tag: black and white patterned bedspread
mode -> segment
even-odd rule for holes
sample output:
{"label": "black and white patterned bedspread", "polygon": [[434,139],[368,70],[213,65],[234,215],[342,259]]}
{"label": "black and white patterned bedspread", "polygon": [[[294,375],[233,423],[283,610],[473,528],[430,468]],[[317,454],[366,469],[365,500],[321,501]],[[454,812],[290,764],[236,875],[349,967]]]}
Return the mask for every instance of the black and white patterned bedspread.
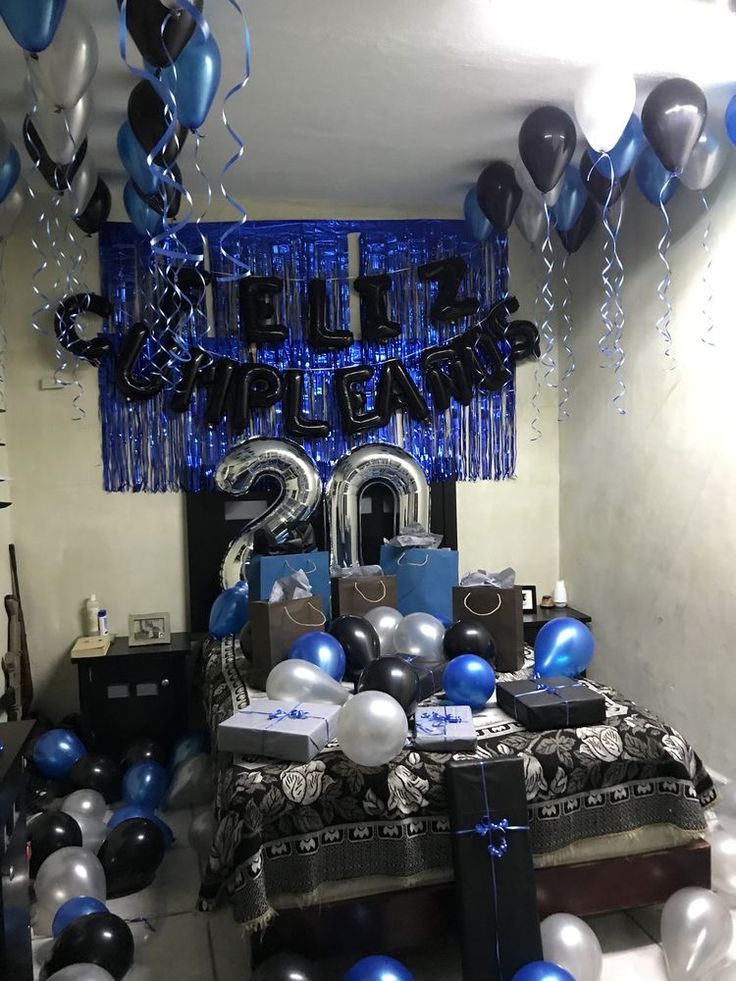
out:
{"label": "black and white patterned bedspread", "polygon": [[[200,908],[211,910],[226,893],[234,904],[236,917],[252,930],[265,925],[274,913],[269,897],[289,895],[306,904],[323,883],[373,876],[420,877],[451,868],[449,832],[443,773],[449,754],[403,751],[389,766],[364,767],[351,763],[333,742],[308,764],[296,764],[262,758],[219,756],[216,806],[217,830],[200,894]],[[583,839],[631,831],[648,825],[667,824],[694,833],[705,829],[703,809],[715,800],[715,788],[700,760],[680,734],[610,688],[589,681],[607,700],[607,717],[604,725],[535,733],[528,732],[494,706],[475,716],[478,733],[477,758],[517,754],[524,760],[533,849],[536,856],[552,852]],[[245,682],[246,662],[234,637],[204,645],[201,676],[208,720],[216,746],[216,725],[250,702]],[[502,678],[531,676],[530,659],[523,671]]]}

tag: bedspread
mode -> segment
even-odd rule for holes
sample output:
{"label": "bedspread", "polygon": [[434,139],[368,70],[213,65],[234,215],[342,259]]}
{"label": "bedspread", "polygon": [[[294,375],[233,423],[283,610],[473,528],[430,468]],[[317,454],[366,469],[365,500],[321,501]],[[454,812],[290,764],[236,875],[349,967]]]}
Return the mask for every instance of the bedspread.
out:
{"label": "bedspread", "polygon": [[[318,900],[322,884],[374,877],[399,877],[404,885],[441,880],[451,869],[449,829],[443,773],[449,758],[474,758],[466,753],[428,753],[408,748],[387,766],[365,767],[351,763],[332,741],[311,763],[297,764],[256,757],[218,756],[216,810],[217,830],[200,893],[200,909],[212,909],[225,894],[234,902],[236,918],[252,930],[264,926],[275,913],[272,898],[286,896],[303,905]],[[703,808],[715,800],[715,789],[699,758],[680,734],[609,687],[590,681],[591,687],[605,696],[607,709],[605,725],[529,733],[493,705],[474,717],[478,731],[477,759],[518,754],[524,763],[532,845],[535,856],[544,856],[584,839],[629,832],[651,825],[665,825],[695,833],[705,830]],[[216,745],[216,726],[255,697],[245,684],[246,662],[234,637],[204,645],[201,676],[208,721]],[[531,676],[530,650],[524,671],[500,679]]]}

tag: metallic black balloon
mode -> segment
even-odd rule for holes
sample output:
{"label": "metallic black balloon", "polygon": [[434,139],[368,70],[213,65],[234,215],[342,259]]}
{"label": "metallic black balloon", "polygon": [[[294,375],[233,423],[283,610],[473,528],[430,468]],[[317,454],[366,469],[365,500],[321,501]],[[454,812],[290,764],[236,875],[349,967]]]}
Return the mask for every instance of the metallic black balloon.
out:
{"label": "metallic black balloon", "polygon": [[476,621],[468,620],[462,620],[454,623],[446,630],[443,640],[444,651],[449,660],[461,655],[470,654],[478,656],[492,664],[496,654],[496,643],[489,631],[481,624]]}
{"label": "metallic black balloon", "polygon": [[343,648],[346,656],[345,680],[354,681],[363,669],[380,656],[380,643],[378,635],[372,624],[361,616],[339,616],[332,621],[326,631],[339,641]]}
{"label": "metallic black balloon", "polygon": [[[143,80],[134,87],[130,94],[128,102],[128,119],[131,129],[144,151],[148,154],[159,142],[169,130],[170,126],[165,104],[150,82]],[[177,121],[174,125],[174,133],[153,161],[161,166],[173,164],[182,148],[189,131]]]}
{"label": "metallic black balloon", "polygon": [[322,981],[323,975],[321,971],[307,960],[299,955],[286,952],[282,952],[270,957],[254,970],[252,981]]}
{"label": "metallic black balloon", "polygon": [[168,755],[161,746],[152,739],[144,737],[133,742],[126,750],[121,759],[120,764],[122,772],[134,763],[143,762],[156,762],[163,766],[168,766]]}
{"label": "metallic black balloon", "polygon": [[63,930],[54,941],[50,956],[44,967],[44,977],[51,977],[63,968],[77,964],[95,964],[107,971],[117,981],[121,981],[132,965],[134,953],[134,939],[129,926],[120,918],[109,912],[101,912],[79,917]]}
{"label": "metallic black balloon", "polygon": [[540,345],[539,332],[535,324],[530,321],[517,320],[512,322],[507,329],[506,338],[511,345],[513,359],[517,364],[529,359],[540,357]]}
{"label": "metallic black balloon", "polygon": [[103,843],[97,855],[105,873],[108,899],[113,899],[138,891],[150,885],[163,858],[166,847],[165,837],[161,829],[154,821],[143,818],[131,818],[114,827]]}
{"label": "metallic black balloon", "polygon": [[382,691],[392,696],[402,707],[408,716],[414,715],[419,697],[419,676],[412,665],[394,656],[385,656],[372,661],[361,673],[355,684],[356,693],[363,691]]}
{"label": "metallic black balloon", "polygon": [[614,205],[619,199],[628,182],[631,171],[629,171],[619,179],[614,178],[612,186],[610,172],[602,173],[594,164],[589,151],[586,150],[580,162],[580,172],[583,182],[592,198],[602,207]]}
{"label": "metallic black balloon", "polygon": [[88,143],[86,137],[77,150],[71,162],[67,164],[58,164],[49,155],[29,115],[24,119],[23,130],[24,143],[34,168],[38,170],[49,185],[56,191],[62,192],[68,190],[87,153]]}
{"label": "metallic black balloon", "polygon": [[26,805],[28,814],[34,814],[48,810],[55,801],[68,795],[74,789],[67,778],[49,778],[39,772],[35,772],[29,767],[26,789]]}
{"label": "metallic black balloon", "polygon": [[598,217],[598,212],[592,199],[588,198],[580,215],[575,223],[567,232],[556,231],[564,247],[569,254],[577,252],[592,230]]}
{"label": "metallic black balloon", "polygon": [[518,140],[520,156],[537,188],[543,193],[551,191],[563,177],[564,172],[572,157],[576,146],[576,132],[574,122],[565,111],[555,106],[542,106],[532,111],[527,117],[521,127]]}
{"label": "metallic black balloon", "polygon": [[641,120],[645,136],[666,169],[678,174],[685,166],[702,133],[707,116],[707,100],[702,90],[692,81],[682,78],[673,78],[662,81],[654,88],[645,101],[642,109]]}
{"label": "metallic black balloon", "polygon": [[[126,9],[126,22],[129,33],[146,62],[158,68],[166,66],[175,61],[192,36],[196,27],[196,22],[190,14],[182,9],[174,9],[156,0],[127,0]],[[203,8],[203,0],[189,0],[200,13]],[[117,0],[119,9],[122,5],[122,0]]]}
{"label": "metallic black balloon", "polygon": [[502,161],[494,161],[485,168],[477,179],[476,194],[480,208],[498,232],[506,232],[511,224],[522,197],[522,191],[516,179],[513,167]]}
{"label": "metallic black balloon", "polygon": [[101,227],[108,219],[111,208],[111,196],[109,188],[103,179],[99,178],[93,194],[83,212],[72,219],[82,231],[89,235],[98,233]]}
{"label": "metallic black balloon", "polygon": [[282,416],[284,427],[288,435],[300,439],[314,439],[328,437],[332,429],[329,422],[325,420],[311,418],[305,415],[303,408],[305,380],[305,371],[298,369],[288,369],[284,372],[285,384],[285,396],[282,409]]}
{"label": "metallic black balloon", "polygon": [[96,790],[102,795],[107,803],[112,803],[121,799],[122,792],[121,781],[121,773],[118,765],[111,757],[101,754],[89,754],[76,762],[69,772],[69,776],[75,788]]}
{"label": "metallic black balloon", "polygon": [[28,840],[31,848],[30,865],[30,878],[35,878],[41,865],[50,855],[61,848],[71,846],[82,846],[82,832],[80,826],[71,815],[61,811],[49,811],[39,815],[28,825]]}

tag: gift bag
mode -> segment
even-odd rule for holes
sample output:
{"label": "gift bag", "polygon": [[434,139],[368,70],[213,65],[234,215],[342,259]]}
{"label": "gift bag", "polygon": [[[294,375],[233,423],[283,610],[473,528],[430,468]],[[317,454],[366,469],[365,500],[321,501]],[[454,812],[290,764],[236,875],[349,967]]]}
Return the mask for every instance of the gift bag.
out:
{"label": "gift bag", "polygon": [[245,651],[251,661],[247,680],[255,687],[264,690],[267,677],[273,667],[285,659],[291,645],[301,636],[310,632],[323,630],[326,622],[319,595],[307,598],[291,600],[280,603],[257,601],[250,603],[250,652]]}
{"label": "gift bag", "polygon": [[452,615],[454,620],[471,620],[483,625],[493,637],[496,648],[495,668],[499,672],[515,672],[523,666],[524,656],[523,613],[523,600],[521,588],[499,589],[493,586],[474,586],[472,587],[455,587],[452,592]]}
{"label": "gift bag", "polygon": [[404,615],[416,612],[424,612],[449,618],[452,614],[452,591],[458,582],[458,553],[452,549],[400,548],[385,544],[381,549],[380,563],[384,573],[396,575],[397,593],[396,609]]}
{"label": "gift bag", "polygon": [[392,575],[383,576],[347,577],[336,577],[332,579],[332,616],[344,615],[363,616],[372,609],[381,606],[397,607],[397,590],[396,577]]}
{"label": "gift bag", "polygon": [[325,616],[330,620],[331,608],[329,562],[328,552],[315,552],[299,554],[277,555],[252,555],[248,566],[247,577],[250,601],[268,600],[274,583],[278,579],[284,578],[302,569],[307,576],[313,595],[320,597]]}

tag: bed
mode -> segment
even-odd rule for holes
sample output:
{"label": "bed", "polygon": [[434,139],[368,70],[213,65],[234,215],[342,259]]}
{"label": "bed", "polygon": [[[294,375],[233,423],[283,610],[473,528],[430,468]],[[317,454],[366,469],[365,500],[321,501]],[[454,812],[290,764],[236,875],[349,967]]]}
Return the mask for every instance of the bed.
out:
{"label": "bed", "polygon": [[[227,899],[247,931],[261,931],[281,913],[260,941],[264,950],[288,940],[317,957],[322,935],[334,952],[336,935],[354,952],[360,947],[360,936],[371,935],[365,949],[399,949],[452,926],[450,839],[443,776],[448,754],[420,753],[408,747],[389,766],[370,768],[353,765],[332,742],[309,764],[220,755],[217,764],[216,833],[200,892],[200,908],[207,911]],[[532,844],[542,913],[562,909],[583,914],[659,901],[684,884],[709,885],[709,848],[702,838],[706,827],[704,811],[716,798],[714,784],[697,756],[680,734],[609,687],[589,682],[607,701],[606,725],[539,733],[526,731],[492,704],[476,717],[479,757],[519,754],[524,762]],[[247,689],[245,659],[235,637],[204,644],[200,676],[208,723],[214,740],[218,723],[263,694]],[[501,679],[530,677],[533,665],[529,648],[523,670]]]}

